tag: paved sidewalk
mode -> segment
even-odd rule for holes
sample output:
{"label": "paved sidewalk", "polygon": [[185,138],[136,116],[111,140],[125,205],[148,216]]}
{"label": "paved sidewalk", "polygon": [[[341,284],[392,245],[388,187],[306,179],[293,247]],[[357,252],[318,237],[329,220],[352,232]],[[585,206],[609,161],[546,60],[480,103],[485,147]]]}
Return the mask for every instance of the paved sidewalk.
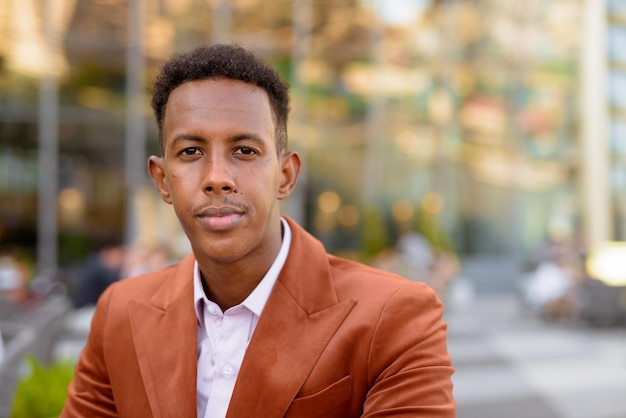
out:
{"label": "paved sidewalk", "polygon": [[626,418],[626,328],[594,328],[582,325],[547,323],[535,318],[525,311],[513,294],[478,296],[473,303],[449,311],[445,316],[449,326],[449,347],[456,370],[454,381],[459,418]]}

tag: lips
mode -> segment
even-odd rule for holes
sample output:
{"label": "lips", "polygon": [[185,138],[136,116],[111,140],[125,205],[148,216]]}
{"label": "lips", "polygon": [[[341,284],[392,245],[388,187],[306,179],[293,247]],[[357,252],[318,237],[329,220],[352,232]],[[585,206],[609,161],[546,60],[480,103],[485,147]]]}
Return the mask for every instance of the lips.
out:
{"label": "lips", "polygon": [[233,207],[209,207],[203,209],[196,214],[198,218],[208,229],[216,231],[223,231],[234,227],[243,217],[243,213],[240,209]]}

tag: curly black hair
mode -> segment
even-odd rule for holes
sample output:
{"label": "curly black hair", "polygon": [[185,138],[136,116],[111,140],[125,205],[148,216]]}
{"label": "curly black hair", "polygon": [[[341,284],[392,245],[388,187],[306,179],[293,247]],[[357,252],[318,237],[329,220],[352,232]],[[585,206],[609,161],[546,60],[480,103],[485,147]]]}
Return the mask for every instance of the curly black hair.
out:
{"label": "curly black hair", "polygon": [[288,86],[280,77],[276,71],[249,51],[238,45],[224,44],[215,44],[208,46],[200,46],[187,53],[175,54],[165,63],[155,81],[153,88],[152,105],[156,118],[159,131],[159,141],[162,154],[163,150],[162,126],[170,93],[185,82],[214,78],[220,78],[237,80],[256,85],[266,91],[269,98],[275,125],[276,148],[279,154],[287,148],[287,123],[289,108]]}

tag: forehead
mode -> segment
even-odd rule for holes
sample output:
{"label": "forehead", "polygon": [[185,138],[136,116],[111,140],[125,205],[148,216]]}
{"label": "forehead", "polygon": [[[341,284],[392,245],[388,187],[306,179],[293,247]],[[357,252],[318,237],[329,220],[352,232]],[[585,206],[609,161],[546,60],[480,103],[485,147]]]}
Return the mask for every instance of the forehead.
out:
{"label": "forehead", "polygon": [[257,107],[261,106],[262,110],[267,110],[271,111],[270,101],[266,91],[256,85],[237,80],[217,78],[189,81],[182,84],[173,90],[168,97],[167,106],[168,108],[174,105],[184,106],[187,105],[208,105],[216,107],[222,107],[245,108],[252,106]]}
{"label": "forehead", "polygon": [[268,94],[263,89],[255,85],[236,80],[224,79],[206,79],[187,82],[179,86],[170,93],[163,122],[164,133],[173,128],[191,123],[210,123],[216,125],[237,124],[246,129],[271,130],[271,135],[273,139],[274,121]]}

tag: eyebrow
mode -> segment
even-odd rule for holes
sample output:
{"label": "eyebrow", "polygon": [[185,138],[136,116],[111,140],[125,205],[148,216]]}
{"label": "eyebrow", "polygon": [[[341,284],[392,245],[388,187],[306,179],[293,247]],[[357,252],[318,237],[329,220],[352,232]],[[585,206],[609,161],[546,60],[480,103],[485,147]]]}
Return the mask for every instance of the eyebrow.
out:
{"label": "eyebrow", "polygon": [[194,135],[181,134],[176,136],[169,142],[169,144],[168,148],[172,148],[173,147],[179,142],[183,141],[202,142],[206,142],[202,137]]}
{"label": "eyebrow", "polygon": [[[229,143],[234,143],[242,141],[252,141],[256,143],[260,146],[265,146],[266,142],[262,137],[253,133],[248,133],[244,134],[240,134],[233,136],[228,139]],[[201,136],[188,134],[179,134],[173,138],[169,144],[168,148],[172,148],[179,142],[184,141],[188,141],[200,143],[208,143],[207,139]]]}

